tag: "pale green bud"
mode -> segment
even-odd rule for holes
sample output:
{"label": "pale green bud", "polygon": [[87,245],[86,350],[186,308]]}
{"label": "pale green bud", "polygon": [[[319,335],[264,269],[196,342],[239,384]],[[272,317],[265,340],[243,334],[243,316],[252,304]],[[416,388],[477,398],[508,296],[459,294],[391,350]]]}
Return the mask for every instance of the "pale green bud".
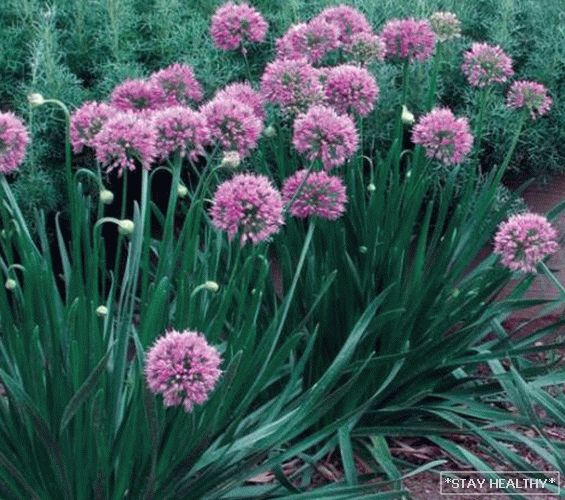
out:
{"label": "pale green bud", "polygon": [[101,305],[96,308],[96,315],[101,318],[102,318],[108,315],[108,308],[106,307],[107,306]]}
{"label": "pale green bud", "polygon": [[415,122],[415,118],[413,114],[409,111],[405,105],[403,105],[402,108],[401,119],[403,123],[407,125],[411,125]]}
{"label": "pale green bud", "polygon": [[277,134],[277,132],[274,126],[273,125],[269,125],[269,126],[265,128],[264,133],[265,136],[269,138],[272,138],[276,136]]}
{"label": "pale green bud", "polygon": [[17,282],[13,279],[10,278],[5,281],[5,287],[6,289],[11,291],[15,289],[17,286]]}
{"label": "pale green bud", "polygon": [[28,101],[30,105],[35,106],[40,106],[44,104],[45,103],[45,99],[44,98],[41,94],[37,93],[32,93],[28,95]]}
{"label": "pale green bud", "polygon": [[118,231],[123,235],[130,235],[133,233],[135,226],[132,220],[124,219],[124,220],[120,220],[118,223]]}
{"label": "pale green bud", "polygon": [[228,168],[236,168],[240,165],[241,161],[241,157],[237,151],[229,151],[225,153],[221,162],[221,167]]}
{"label": "pale green bud", "polygon": [[219,290],[219,286],[217,282],[213,281],[207,281],[204,283],[204,287],[205,289],[215,293],[216,292]]}
{"label": "pale green bud", "polygon": [[100,190],[99,195],[100,201],[105,205],[109,205],[113,202],[114,198],[114,194],[110,191],[104,188]]}
{"label": "pale green bud", "polygon": [[182,199],[186,197],[188,194],[188,188],[183,184],[179,184],[177,188],[177,193],[178,197]]}

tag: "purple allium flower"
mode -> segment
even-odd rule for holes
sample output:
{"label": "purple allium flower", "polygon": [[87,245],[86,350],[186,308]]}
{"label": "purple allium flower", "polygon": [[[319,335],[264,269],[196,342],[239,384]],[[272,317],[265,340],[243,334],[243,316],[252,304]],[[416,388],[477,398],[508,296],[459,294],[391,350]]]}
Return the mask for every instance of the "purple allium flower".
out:
{"label": "purple allium flower", "polygon": [[179,153],[181,157],[188,157],[192,160],[196,160],[198,156],[204,155],[204,146],[210,142],[210,131],[205,117],[187,107],[177,106],[157,111],[150,118],[156,133],[156,145],[159,158],[164,159],[175,153]]}
{"label": "purple allium flower", "polygon": [[350,45],[346,47],[345,51],[351,58],[355,62],[362,65],[366,65],[375,61],[383,61],[386,54],[386,45],[381,37],[378,36],[371,33],[362,32],[352,36]]}
{"label": "purple allium flower", "polygon": [[212,139],[218,142],[224,151],[237,150],[242,157],[248,155],[251,150],[255,148],[263,128],[263,123],[256,115],[251,106],[229,97],[214,98],[200,109],[205,117],[210,130]]}
{"label": "purple allium flower", "polygon": [[180,105],[182,106],[201,101],[203,96],[202,86],[195,77],[194,73],[191,67],[187,65],[175,63],[152,74],[149,81],[159,86],[165,94],[166,102],[168,106]]}
{"label": "purple allium flower", "polygon": [[209,345],[203,335],[197,332],[168,330],[163,337],[158,338],[147,354],[145,364],[145,377],[150,391],[155,394],[162,394],[164,405],[168,407],[182,405],[186,412],[191,412],[195,405],[201,405],[205,402],[216,385],[222,373],[220,366],[222,360],[219,353],[214,347]]}
{"label": "purple allium flower", "polygon": [[339,177],[329,175],[324,171],[312,172],[305,169],[298,171],[293,175],[285,180],[282,190],[283,200],[286,205],[294,200],[289,208],[291,215],[300,218],[315,216],[330,220],[335,220],[341,217],[345,211],[345,204],[347,200],[345,185]]}
{"label": "purple allium flower", "polygon": [[460,21],[454,13],[448,12],[435,12],[429,18],[432,28],[437,38],[440,42],[444,42],[456,38],[460,37],[461,30]]}
{"label": "purple allium flower", "polygon": [[472,150],[473,138],[469,130],[469,125],[466,118],[456,118],[448,108],[434,108],[433,110],[420,118],[414,127],[412,133],[412,141],[416,144],[422,145],[425,148],[427,157],[438,160],[447,165],[457,164],[461,162],[464,156]]}
{"label": "purple allium flower", "polygon": [[505,222],[500,225],[495,237],[494,253],[500,255],[502,264],[513,271],[522,271],[528,273],[534,273],[538,263],[558,250],[559,246],[557,242],[557,232],[548,221],[546,217],[532,213],[525,213],[512,216]]}
{"label": "purple allium flower", "polygon": [[118,110],[123,111],[143,112],[163,108],[166,103],[166,98],[164,90],[155,81],[137,80],[128,79],[116,86],[110,97],[111,105]]}
{"label": "purple allium flower", "polygon": [[309,161],[320,159],[326,171],[341,165],[356,151],[359,142],[357,131],[351,118],[347,115],[339,115],[330,107],[316,105],[311,107],[308,112],[297,117],[294,123],[293,144],[298,151],[306,156]]}
{"label": "purple allium flower", "polygon": [[324,102],[323,88],[319,78],[320,72],[314,68],[304,59],[298,60],[276,60],[268,64],[261,79],[261,91],[266,100],[279,105],[286,114],[294,114],[305,111],[310,105]]}
{"label": "purple allium flower", "polygon": [[352,65],[346,64],[330,68],[327,74],[325,84],[325,94],[327,99],[327,103],[333,106],[338,113],[348,113],[355,112],[364,117],[373,110],[375,100],[377,99],[379,93],[379,89],[373,76],[367,69]]}
{"label": "purple allium flower", "polygon": [[519,109],[524,108],[528,109],[532,118],[535,119],[547,113],[552,105],[552,100],[548,93],[547,87],[539,83],[531,81],[522,81],[513,82],[508,92],[506,103],[508,107]]}
{"label": "purple allium flower", "polygon": [[131,112],[122,112],[115,115],[107,121],[92,142],[98,162],[107,166],[107,172],[117,168],[120,177],[124,170],[135,170],[135,160],[141,164],[142,168],[149,169],[157,154],[156,143],[157,139],[155,130],[150,121],[142,116]]}
{"label": "purple allium flower", "polygon": [[26,149],[29,142],[29,136],[26,128],[24,124],[17,116],[10,112],[0,112],[0,174],[9,174],[15,171],[23,161],[26,153]]}
{"label": "purple allium flower", "polygon": [[257,91],[247,82],[240,83],[232,83],[221,89],[216,93],[215,98],[230,98],[248,105],[252,108],[256,116],[262,121],[265,117],[264,108],[264,99],[261,93]]}
{"label": "purple allium flower", "polygon": [[236,4],[232,2],[228,2],[217,9],[212,18],[210,31],[214,42],[217,47],[224,50],[235,50],[241,48],[245,51],[245,45],[252,43],[259,43],[264,41],[267,33],[268,24],[257,10],[250,6],[246,3]]}
{"label": "purple allium flower", "polygon": [[318,63],[329,52],[336,49],[340,46],[339,38],[339,29],[335,24],[331,24],[320,18],[314,18],[308,23],[302,23],[292,26],[276,43],[277,53],[277,57],[281,59],[298,59],[305,58],[312,64]]}
{"label": "purple allium flower", "polygon": [[84,147],[92,148],[94,139],[101,129],[104,123],[111,117],[116,114],[116,110],[110,106],[104,103],[92,102],[86,102],[81,107],[74,111],[71,117],[70,132],[71,143],[75,152],[80,153]]}
{"label": "purple allium flower", "polygon": [[481,88],[494,83],[503,83],[514,74],[511,58],[507,56],[499,46],[492,46],[485,43],[473,43],[471,49],[464,53],[464,61],[462,66],[462,70],[471,86]]}
{"label": "purple allium flower", "polygon": [[210,212],[214,226],[221,230],[226,231],[230,240],[239,233],[241,246],[249,241],[255,244],[265,240],[278,231],[283,223],[283,203],[280,193],[271,183],[268,178],[262,175],[244,174],[238,174],[231,179],[221,184],[214,195],[213,202]]}
{"label": "purple allium flower", "polygon": [[364,15],[356,9],[345,5],[340,5],[333,7],[329,7],[323,10],[315,19],[319,18],[331,24],[336,25],[339,30],[339,40],[344,46],[348,46],[351,42],[353,36],[359,33],[372,33],[372,27]]}
{"label": "purple allium flower", "polygon": [[432,56],[435,50],[436,36],[427,20],[417,20],[413,18],[406,19],[394,19],[387,22],[383,28],[381,35],[386,45],[386,57],[393,59],[407,59],[411,62],[417,61],[423,62]]}

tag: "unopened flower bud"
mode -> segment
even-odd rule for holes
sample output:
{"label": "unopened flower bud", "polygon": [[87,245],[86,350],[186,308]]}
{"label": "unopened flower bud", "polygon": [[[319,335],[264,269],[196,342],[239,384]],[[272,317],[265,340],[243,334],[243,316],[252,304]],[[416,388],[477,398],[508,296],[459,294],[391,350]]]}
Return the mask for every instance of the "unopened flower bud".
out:
{"label": "unopened flower bud", "polygon": [[229,151],[225,153],[221,162],[221,167],[230,168],[236,168],[240,165],[241,161],[240,154],[236,151]]}
{"label": "unopened flower bud", "polygon": [[372,183],[370,183],[367,187],[367,191],[370,192],[374,192],[376,190],[376,186]]}
{"label": "unopened flower bud", "polygon": [[10,291],[15,289],[17,286],[17,282],[13,279],[10,278],[5,281],[5,288]]}
{"label": "unopened flower bud", "polygon": [[215,293],[216,292],[219,290],[219,286],[217,282],[213,281],[207,281],[204,283],[204,287],[205,289]]}
{"label": "unopened flower bud", "polygon": [[109,205],[113,202],[114,198],[114,194],[110,191],[104,188],[100,190],[99,195],[100,201],[105,205]]}
{"label": "unopened flower bud", "polygon": [[413,114],[409,111],[405,105],[403,105],[402,108],[401,119],[403,123],[407,125],[411,125],[415,122],[415,118]]}
{"label": "unopened flower bud", "polygon": [[277,132],[274,126],[273,125],[269,125],[269,126],[265,128],[264,133],[265,136],[269,138],[272,138],[276,136],[277,134]]}
{"label": "unopened flower bud", "polygon": [[120,220],[118,223],[118,230],[120,234],[125,235],[130,235],[133,233],[135,226],[132,220],[125,219],[124,220]]}
{"label": "unopened flower bud", "polygon": [[96,315],[101,318],[102,318],[108,315],[108,308],[106,307],[107,306],[101,305],[96,308]]}
{"label": "unopened flower bud", "polygon": [[183,184],[179,184],[177,188],[177,194],[180,199],[185,198],[188,194],[188,188]]}
{"label": "unopened flower bud", "polygon": [[359,248],[359,252],[362,254],[366,254],[368,250],[369,249],[365,246],[360,246]]}
{"label": "unopened flower bud", "polygon": [[45,103],[45,99],[44,98],[41,94],[37,93],[32,93],[28,95],[28,101],[30,105],[35,106],[40,106]]}

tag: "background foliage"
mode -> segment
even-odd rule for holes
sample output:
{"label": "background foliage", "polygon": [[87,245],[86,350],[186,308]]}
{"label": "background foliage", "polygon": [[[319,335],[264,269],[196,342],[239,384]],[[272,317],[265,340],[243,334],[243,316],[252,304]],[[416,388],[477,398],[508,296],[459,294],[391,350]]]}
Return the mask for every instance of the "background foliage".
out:
{"label": "background foliage", "polygon": [[[243,61],[238,56],[222,53],[211,44],[208,32],[209,20],[219,0],[3,0],[0,13],[0,108],[16,110],[25,118],[29,112],[25,97],[31,90],[59,98],[73,107],[88,99],[104,99],[113,86],[127,77],[142,76],[178,60],[192,64],[208,95],[227,82],[245,78]],[[362,10],[378,32],[386,19],[405,16],[425,17],[438,10],[453,10],[462,21],[463,37],[449,48],[444,68],[446,84],[440,88],[442,101],[462,114],[468,108],[475,108],[478,95],[465,85],[459,70],[461,49],[475,40],[500,44],[515,61],[516,77],[537,80],[549,87],[556,104],[547,118],[531,125],[528,138],[522,140],[514,157],[509,174],[544,175],[565,170],[565,111],[559,103],[564,91],[565,63],[563,12],[559,0],[479,0],[472,2],[459,2],[455,0],[420,0],[411,2],[360,0],[344,1]],[[15,183],[14,189],[25,214],[35,205],[50,210],[61,204],[60,196],[62,181],[61,131],[51,110],[41,110],[33,125],[34,137],[33,153]],[[260,74],[266,61],[272,59],[272,42],[285,31],[292,22],[309,18],[326,6],[338,2],[319,0],[253,0],[252,4],[262,11],[270,23],[268,51],[263,47],[250,54],[255,76]],[[377,149],[387,146],[393,108],[385,104],[396,98],[397,87],[391,83],[397,73],[391,66],[380,64],[375,69],[382,94],[373,125]],[[500,101],[494,112],[497,120],[490,120],[482,160],[488,166],[500,162],[506,148],[513,118]],[[420,73],[421,92],[425,92],[427,67],[422,65]],[[419,102],[418,95],[411,95],[414,106]]]}

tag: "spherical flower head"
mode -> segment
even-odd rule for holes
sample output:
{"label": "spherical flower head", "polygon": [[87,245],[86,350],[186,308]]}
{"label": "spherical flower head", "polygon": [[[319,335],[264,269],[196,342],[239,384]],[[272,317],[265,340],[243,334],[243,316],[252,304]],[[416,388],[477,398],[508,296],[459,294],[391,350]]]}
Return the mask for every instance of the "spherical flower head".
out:
{"label": "spherical flower head", "polygon": [[438,40],[442,42],[448,41],[457,38],[461,36],[461,23],[455,14],[450,12],[435,12],[429,18],[432,28]]}
{"label": "spherical flower head", "polygon": [[319,77],[319,72],[304,59],[288,60],[276,60],[268,64],[261,79],[261,92],[266,100],[279,105],[285,114],[296,114],[307,110],[311,105],[322,103],[324,99],[323,87]]}
{"label": "spherical flower head", "polygon": [[92,102],[87,102],[72,113],[70,124],[70,137],[72,146],[75,153],[81,153],[84,147],[93,148],[93,141],[109,118],[116,114],[116,110],[110,106],[104,103]]}
{"label": "spherical flower head", "polygon": [[164,90],[155,81],[137,80],[129,79],[117,86],[113,91],[110,97],[111,105],[115,108],[122,111],[143,112],[159,109],[165,107],[166,103],[166,98]]}
{"label": "spherical flower head", "polygon": [[0,174],[9,174],[15,171],[23,161],[26,153],[27,146],[29,142],[29,136],[26,128],[23,122],[11,112],[0,113]]}
{"label": "spherical flower head", "polygon": [[425,20],[417,20],[413,18],[399,20],[394,19],[386,23],[381,34],[386,46],[386,57],[390,59],[407,59],[411,62],[423,62],[432,56],[435,50],[436,36],[429,22]]}
{"label": "spherical flower head", "polygon": [[228,85],[216,93],[216,98],[230,98],[244,103],[250,106],[253,110],[256,116],[262,121],[265,117],[264,106],[264,99],[261,93],[255,90],[249,83],[245,82],[241,83],[237,82]]}
{"label": "spherical flower head", "polygon": [[293,25],[276,43],[277,57],[283,59],[297,59],[306,58],[308,62],[314,64],[320,62],[326,54],[340,47],[339,34],[339,29],[335,24],[331,24],[320,18],[314,18],[310,22]]}
{"label": "spherical flower head", "polygon": [[151,83],[161,88],[165,95],[165,101],[168,106],[181,105],[188,105],[202,100],[203,96],[203,91],[201,85],[196,78],[191,67],[187,65],[175,63],[154,73],[150,78]]}
{"label": "spherical flower head", "polygon": [[148,169],[157,156],[157,136],[154,128],[149,120],[137,114],[130,112],[128,113],[118,113],[108,120],[93,140],[92,144],[95,150],[97,161],[106,166],[107,173],[117,168],[120,177],[124,170],[135,170],[137,160],[143,168]]}
{"label": "spherical flower head", "polygon": [[464,61],[462,66],[462,70],[471,86],[481,88],[496,83],[503,83],[514,74],[511,58],[507,56],[499,46],[492,46],[485,43],[474,43],[469,51],[464,53]]}
{"label": "spherical flower head", "polygon": [[368,115],[373,109],[375,100],[377,99],[379,93],[379,89],[372,74],[366,69],[361,67],[346,64],[346,65],[335,66],[328,71],[325,83],[325,92],[327,103],[331,105],[339,113],[356,113],[362,116]]}
{"label": "spherical flower head", "polygon": [[353,36],[359,33],[372,33],[372,27],[364,15],[356,9],[345,5],[340,5],[333,7],[329,7],[325,9],[316,17],[336,26],[339,31],[339,40],[345,47],[351,43]]}
{"label": "spherical flower head", "polygon": [[246,3],[237,4],[229,2],[218,8],[212,18],[210,32],[215,45],[222,50],[236,50],[240,48],[245,49],[246,44],[264,42],[268,28],[268,24],[258,11]]}
{"label": "spherical flower head", "polygon": [[284,182],[282,192],[284,204],[288,204],[292,201],[289,211],[294,217],[303,218],[314,216],[329,220],[335,220],[341,217],[345,211],[345,204],[347,200],[345,185],[339,177],[328,175],[325,171],[313,172],[304,169],[298,171]]}
{"label": "spherical flower head", "polygon": [[162,394],[165,407],[182,406],[187,413],[192,411],[195,405],[201,405],[207,401],[210,394],[216,385],[222,373],[220,366],[222,360],[217,350],[209,344],[201,333],[190,331],[182,331],[170,330],[157,340],[147,353],[145,364],[145,377],[150,391],[155,394]]}
{"label": "spherical flower head", "polygon": [[469,125],[466,118],[456,118],[450,110],[446,108],[434,108],[433,110],[420,118],[414,127],[412,133],[412,141],[416,144],[422,145],[425,149],[427,157],[438,160],[447,165],[452,165],[460,163],[465,155],[471,151],[473,142],[473,138],[469,130]]}
{"label": "spherical flower head", "polygon": [[211,133],[212,140],[217,141],[224,151],[237,150],[242,157],[247,156],[256,146],[263,129],[263,123],[255,114],[253,110],[250,106],[232,98],[224,97],[214,99],[202,107],[201,111],[206,120]]}
{"label": "spherical flower head", "polygon": [[297,117],[294,123],[293,142],[294,147],[310,161],[320,160],[327,171],[342,164],[356,152],[359,140],[354,123],[348,115],[338,115],[334,109],[324,106],[313,106],[304,114]]}
{"label": "spherical flower head", "polygon": [[256,244],[267,239],[272,235],[278,232],[283,223],[283,203],[280,193],[265,176],[249,174],[238,174],[231,179],[221,184],[214,195],[213,202],[210,212],[214,226],[221,230],[226,231],[230,240],[239,234],[241,246],[248,242]]}
{"label": "spherical flower head", "polygon": [[345,48],[345,52],[349,55],[352,61],[362,65],[366,65],[376,61],[383,61],[386,54],[386,44],[382,38],[372,33],[362,32],[352,36],[350,45]]}
{"label": "spherical flower head", "polygon": [[194,161],[200,156],[204,155],[204,149],[205,145],[209,144],[211,139],[211,134],[208,128],[206,118],[201,114],[183,106],[175,106],[163,110],[157,111],[151,115],[151,122],[155,130],[156,136],[156,146],[159,158],[163,160],[175,154],[179,154],[182,158],[187,157]]}
{"label": "spherical flower head", "polygon": [[505,222],[500,225],[495,237],[494,253],[499,255],[503,265],[513,271],[522,271],[528,273],[535,273],[537,265],[550,255],[556,252],[559,247],[557,240],[557,232],[545,217],[534,213],[525,213],[512,216]]}
{"label": "spherical flower head", "polygon": [[547,87],[539,83],[531,81],[517,81],[512,83],[507,95],[506,103],[508,107],[518,109],[524,108],[528,110],[531,116],[534,120],[548,112],[552,105],[552,100],[548,93]]}

